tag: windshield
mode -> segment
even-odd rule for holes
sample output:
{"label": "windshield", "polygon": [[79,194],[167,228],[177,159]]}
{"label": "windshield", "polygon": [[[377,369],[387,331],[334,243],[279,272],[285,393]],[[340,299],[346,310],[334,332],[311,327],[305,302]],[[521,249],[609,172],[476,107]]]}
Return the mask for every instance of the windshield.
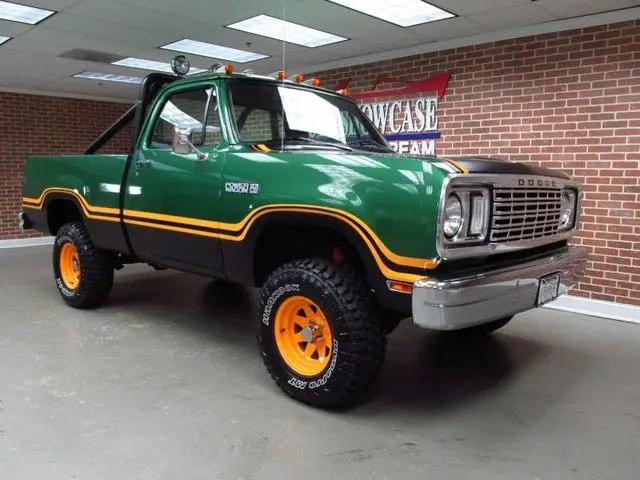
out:
{"label": "windshield", "polygon": [[243,80],[230,82],[230,91],[236,128],[241,141],[245,143],[261,143],[277,149],[283,144],[286,148],[325,148],[349,150],[360,149],[376,151],[393,152],[384,138],[356,105],[345,98],[320,91],[313,91],[292,85]]}

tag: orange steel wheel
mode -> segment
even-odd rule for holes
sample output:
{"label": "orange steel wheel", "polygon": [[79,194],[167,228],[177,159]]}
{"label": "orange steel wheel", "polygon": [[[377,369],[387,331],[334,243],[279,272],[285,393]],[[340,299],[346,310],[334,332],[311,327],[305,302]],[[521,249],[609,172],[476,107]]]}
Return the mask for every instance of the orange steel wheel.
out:
{"label": "orange steel wheel", "polygon": [[78,287],[80,280],[80,263],[78,251],[74,245],[70,243],[65,243],[62,247],[59,255],[60,273],[63,281],[68,288],[72,290]]}
{"label": "orange steel wheel", "polygon": [[328,364],[331,356],[332,342],[332,336],[329,324],[320,308],[308,298],[303,296],[294,296],[285,300],[278,309],[275,316],[275,339],[280,354],[285,363],[298,374],[305,376],[315,376],[321,373]]}

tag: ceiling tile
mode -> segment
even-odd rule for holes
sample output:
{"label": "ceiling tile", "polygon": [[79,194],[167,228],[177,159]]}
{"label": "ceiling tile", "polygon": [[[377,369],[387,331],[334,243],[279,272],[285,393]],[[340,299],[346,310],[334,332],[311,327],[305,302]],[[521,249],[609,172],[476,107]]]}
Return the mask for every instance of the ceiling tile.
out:
{"label": "ceiling tile", "polygon": [[383,35],[385,36],[376,35],[373,31],[371,35],[359,38],[361,40],[368,44],[375,45],[378,51],[383,50],[390,50],[418,45],[427,41],[424,37],[418,36],[409,29],[397,29],[399,30]]}
{"label": "ceiling tile", "polygon": [[140,51],[145,50],[145,46],[123,43],[89,36],[81,34],[48,29],[43,26],[33,29],[11,42],[11,48],[18,48],[19,41],[26,41],[25,45],[41,44],[44,45],[55,45],[68,47],[66,50],[73,48],[80,48],[89,49],[126,56],[134,56],[138,55]]}
{"label": "ceiling tile", "polygon": [[0,35],[9,36],[14,37],[23,33],[29,30],[34,27],[32,25],[4,20],[0,19]]}
{"label": "ceiling tile", "polygon": [[463,37],[489,31],[488,27],[472,21],[465,17],[458,17],[412,27],[407,30],[423,39],[440,41],[458,37]]}
{"label": "ceiling tile", "polygon": [[18,3],[35,7],[51,10],[58,12],[63,10],[78,3],[83,0],[11,0]]}
{"label": "ceiling tile", "polygon": [[[287,12],[286,19],[298,23],[352,39],[362,38],[376,34],[382,38],[389,33],[402,31],[402,28],[392,24],[324,0],[303,0],[293,5],[287,5]],[[274,16],[278,16],[278,8],[272,7],[267,13]]]}
{"label": "ceiling tile", "polygon": [[538,5],[551,14],[559,18],[566,18],[625,8],[639,6],[638,0],[600,0],[596,1],[590,0],[538,0]]}
{"label": "ceiling tile", "polygon": [[459,16],[463,16],[479,12],[529,3],[531,0],[477,0],[473,1],[467,0],[429,0],[429,2]]}
{"label": "ceiling tile", "polygon": [[530,2],[526,4],[502,8],[469,15],[469,19],[494,30],[498,30],[539,23],[553,20],[556,18],[534,3]]}
{"label": "ceiling tile", "polygon": [[[191,0],[184,2],[173,0],[117,0],[123,4],[152,9],[156,11],[179,16],[214,25],[221,26],[244,19],[259,13],[266,13],[269,9],[264,5],[267,3],[274,4],[265,0],[244,0],[238,1],[216,0]],[[295,5],[298,0],[288,0],[287,5]],[[176,34],[189,34],[187,30]]]}
{"label": "ceiling tile", "polygon": [[83,95],[121,99],[130,101],[134,101],[137,97],[139,90],[139,85],[109,82],[102,82],[86,79],[66,77],[52,80],[42,84],[38,87],[47,91],[53,91],[77,95]]}
{"label": "ceiling tile", "polygon": [[157,31],[140,28],[134,28],[94,19],[64,13],[60,13],[45,26],[49,30],[56,30],[90,37],[124,42],[138,45],[149,46],[156,46],[163,43],[166,39],[167,35]]}
{"label": "ceiling tile", "polygon": [[166,32],[167,37],[172,36],[179,32],[194,32],[205,31],[212,26],[208,22],[189,19],[173,14],[159,12],[155,10],[125,4],[117,1],[107,0],[85,0],[80,3],[68,9],[67,13],[133,28],[142,28],[149,30]]}

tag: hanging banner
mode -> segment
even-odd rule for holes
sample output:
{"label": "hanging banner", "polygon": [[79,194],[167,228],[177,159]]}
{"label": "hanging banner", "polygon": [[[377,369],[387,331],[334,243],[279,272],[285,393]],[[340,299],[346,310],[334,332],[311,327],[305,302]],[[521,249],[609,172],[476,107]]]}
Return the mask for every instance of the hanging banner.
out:
{"label": "hanging banner", "polygon": [[[383,75],[376,78],[372,90],[367,92],[353,93],[352,97],[360,102],[361,109],[369,118],[397,152],[404,154],[432,155],[436,153],[436,142],[441,136],[438,130],[438,99],[445,94],[451,74],[443,73],[422,80],[414,81],[401,80]],[[405,87],[383,90],[375,90],[380,83],[404,83]],[[337,91],[348,86],[350,79],[338,86]]]}

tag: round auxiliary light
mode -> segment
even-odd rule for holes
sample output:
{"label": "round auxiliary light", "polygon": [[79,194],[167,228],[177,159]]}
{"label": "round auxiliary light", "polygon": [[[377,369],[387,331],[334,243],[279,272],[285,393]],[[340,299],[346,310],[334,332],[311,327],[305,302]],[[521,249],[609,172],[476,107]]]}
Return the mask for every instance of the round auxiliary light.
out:
{"label": "round auxiliary light", "polygon": [[172,70],[178,75],[186,75],[190,69],[191,66],[189,60],[183,55],[178,55],[172,59],[171,66]]}
{"label": "round auxiliary light", "polygon": [[446,200],[445,212],[444,231],[445,236],[450,239],[456,236],[461,230],[463,221],[462,212],[462,204],[458,196],[452,193]]}

